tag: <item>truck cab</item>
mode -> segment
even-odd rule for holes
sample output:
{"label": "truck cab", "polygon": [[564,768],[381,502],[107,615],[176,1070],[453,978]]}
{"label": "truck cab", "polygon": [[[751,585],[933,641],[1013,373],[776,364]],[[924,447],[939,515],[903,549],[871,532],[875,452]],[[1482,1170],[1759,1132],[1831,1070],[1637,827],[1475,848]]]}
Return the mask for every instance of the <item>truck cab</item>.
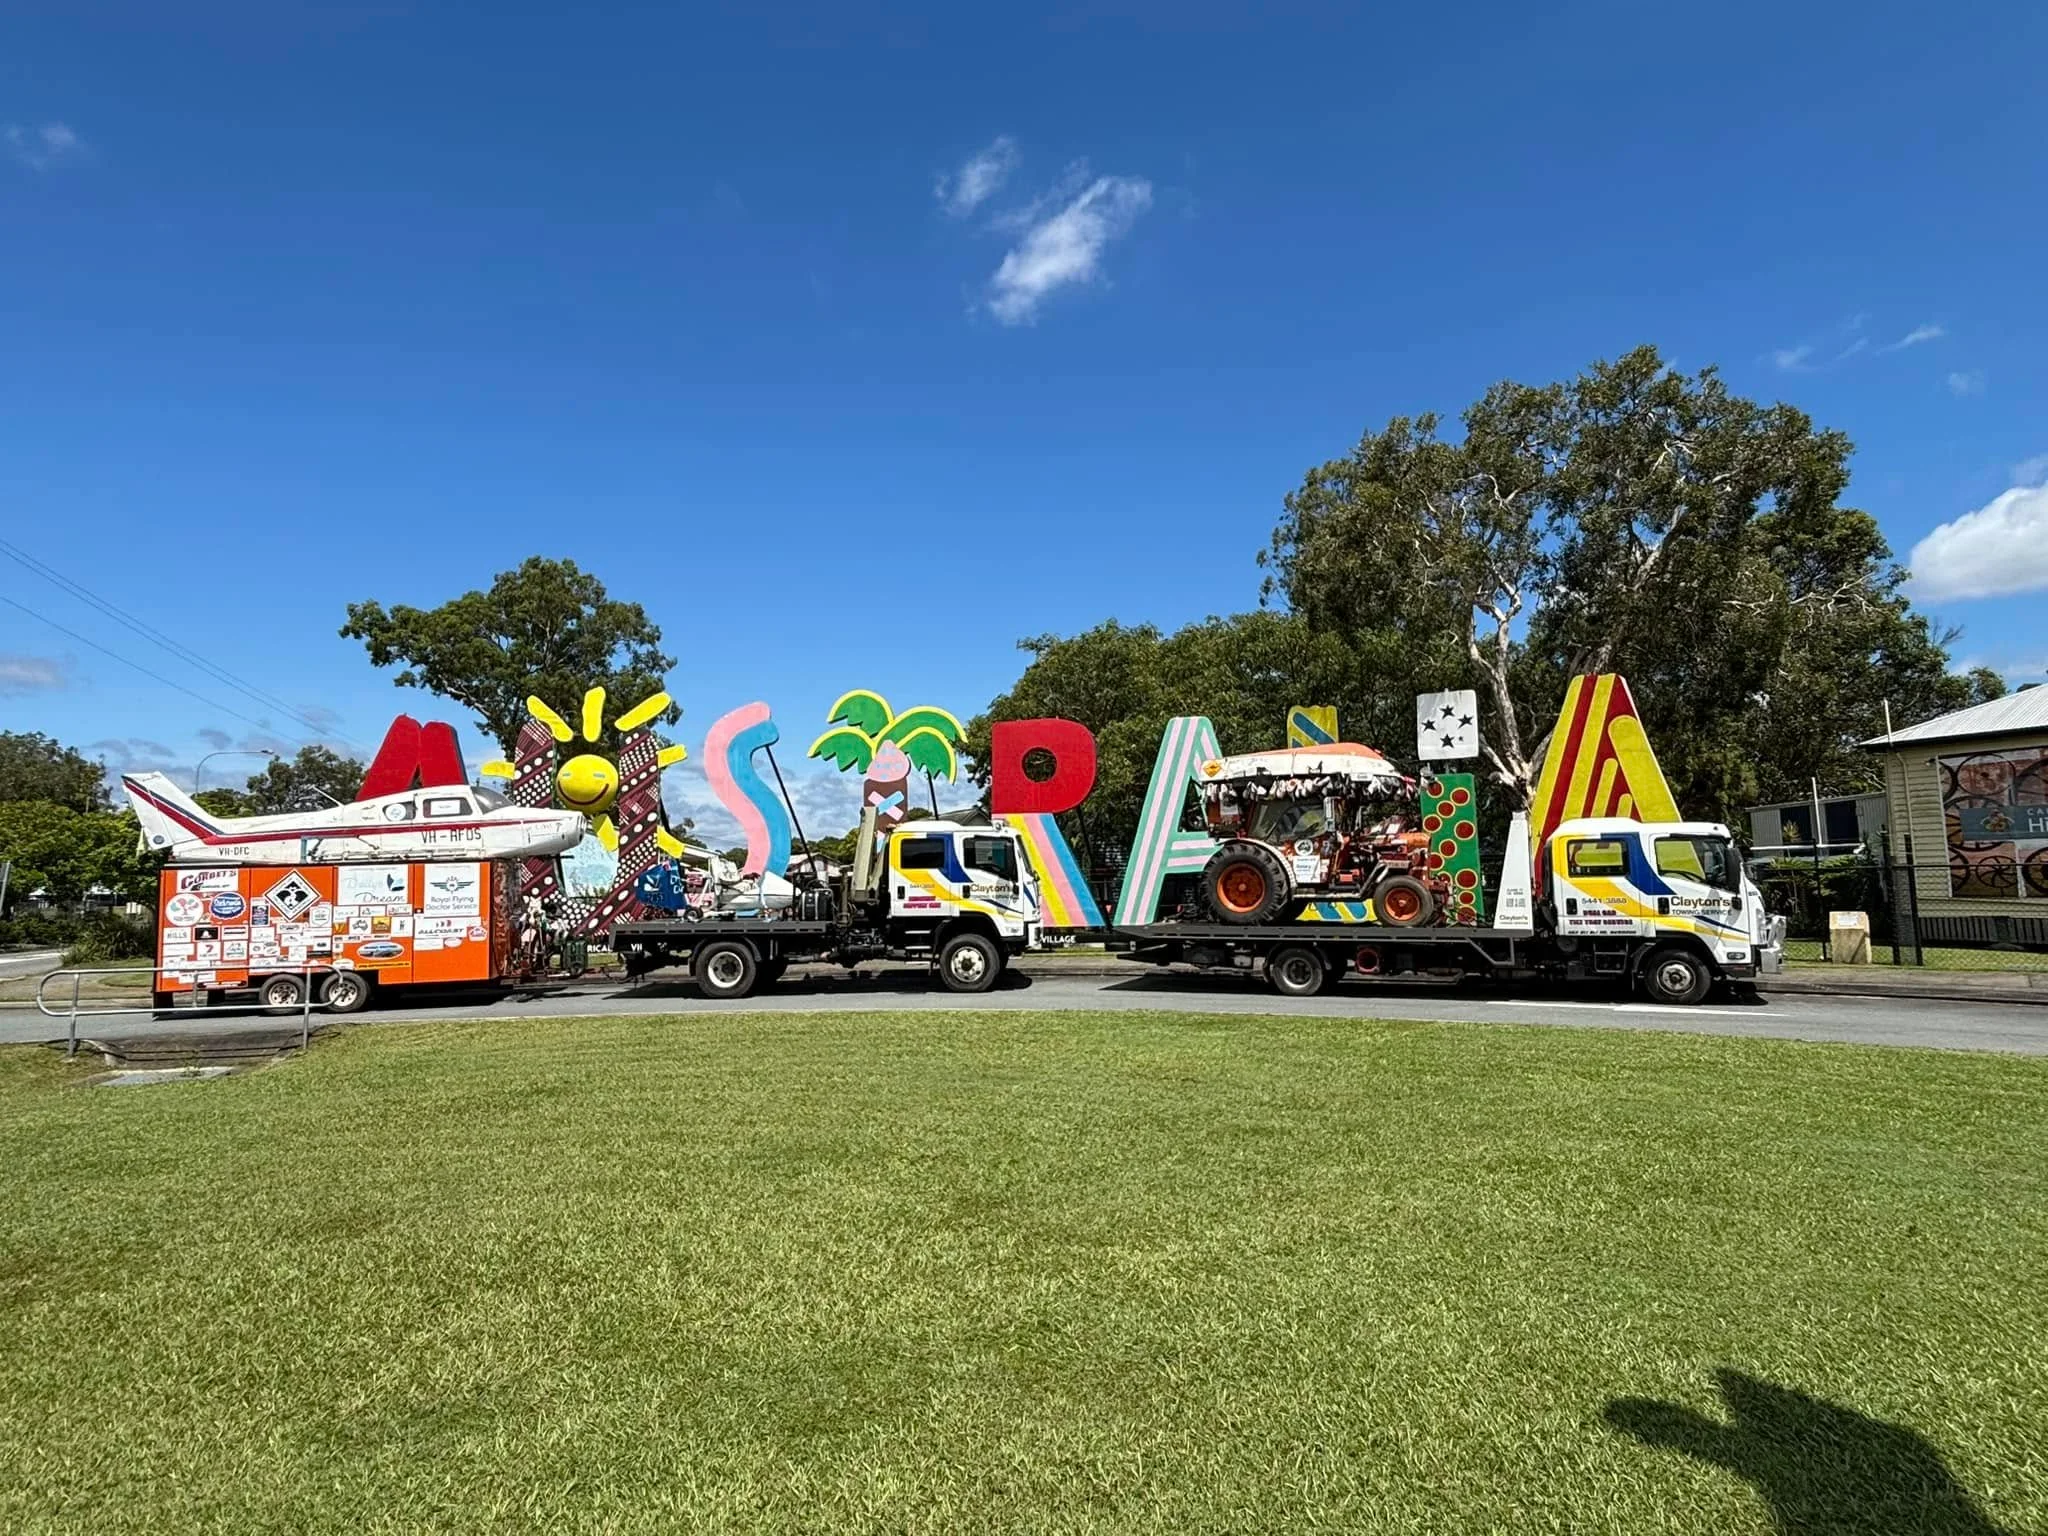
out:
{"label": "truck cab", "polygon": [[[880,912],[890,949],[926,952],[935,957],[947,984],[969,991],[982,963],[1000,971],[1010,958],[1038,945],[1041,916],[1038,888],[1020,837],[1004,826],[965,826],[951,821],[921,820],[890,829],[872,898]],[[963,936],[975,936],[989,948],[954,943]]]}
{"label": "truck cab", "polygon": [[1696,1003],[1716,981],[1747,982],[1782,965],[1782,919],[1771,918],[1726,825],[1702,822],[1644,823],[1617,818],[1588,818],[1560,822],[1544,849],[1545,902],[1551,930],[1562,952],[1582,957],[1585,972],[1627,975],[1654,1001]]}

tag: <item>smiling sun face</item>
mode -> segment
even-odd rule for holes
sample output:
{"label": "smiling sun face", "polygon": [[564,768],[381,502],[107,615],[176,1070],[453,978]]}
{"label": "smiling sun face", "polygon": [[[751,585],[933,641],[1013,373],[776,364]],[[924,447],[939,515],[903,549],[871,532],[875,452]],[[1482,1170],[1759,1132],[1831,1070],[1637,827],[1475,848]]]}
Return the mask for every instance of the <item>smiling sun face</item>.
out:
{"label": "smiling sun face", "polygon": [[[613,806],[620,788],[620,771],[613,760],[599,752],[585,750],[560,762],[555,773],[555,792],[562,806],[597,819],[593,831],[608,850],[618,849],[617,829],[605,813]],[[615,730],[627,733],[646,725],[671,707],[671,697],[658,691],[632,706],[612,723]],[[604,733],[605,688],[593,687],[586,691],[580,709],[583,743],[594,748]],[[564,718],[536,695],[527,699],[528,715],[546,726],[558,744],[566,746],[576,741],[577,733]],[[683,760],[687,754],[681,744],[662,747],[656,760],[663,769]],[[511,763],[486,764],[484,771],[509,777],[513,771]],[[663,847],[671,840],[663,828]]]}

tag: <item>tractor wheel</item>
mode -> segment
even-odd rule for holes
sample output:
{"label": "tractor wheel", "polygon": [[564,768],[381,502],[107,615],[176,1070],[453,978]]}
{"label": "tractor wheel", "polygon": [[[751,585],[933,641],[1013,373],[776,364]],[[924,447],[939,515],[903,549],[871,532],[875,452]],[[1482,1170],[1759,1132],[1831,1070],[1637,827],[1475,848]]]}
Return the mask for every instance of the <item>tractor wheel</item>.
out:
{"label": "tractor wheel", "polygon": [[1416,927],[1425,925],[1436,915],[1437,903],[1433,894],[1424,883],[1410,876],[1396,875],[1383,880],[1374,890],[1372,898],[1377,919],[1381,924],[1398,927]]}
{"label": "tractor wheel", "polygon": [[1223,922],[1247,926],[1276,921],[1291,899],[1291,877],[1284,863],[1269,849],[1259,844],[1237,843],[1224,846],[1211,859],[1202,873],[1202,891],[1210,909]]}

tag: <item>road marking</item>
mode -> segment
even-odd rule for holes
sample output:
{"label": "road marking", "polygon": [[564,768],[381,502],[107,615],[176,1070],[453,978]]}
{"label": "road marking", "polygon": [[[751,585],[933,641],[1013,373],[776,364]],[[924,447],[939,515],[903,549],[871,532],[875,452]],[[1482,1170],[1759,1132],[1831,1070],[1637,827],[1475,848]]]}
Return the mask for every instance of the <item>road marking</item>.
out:
{"label": "road marking", "polygon": [[1550,1008],[1587,1011],[1643,1013],[1676,1017],[1716,1017],[1753,1018],[1779,1016],[1769,1010],[1747,1009],[1715,1009],[1681,1005],[1658,1005],[1642,1003],[1621,1004],[1544,1000],[1486,1000],[1477,1000],[1488,1006],[1504,1008]]}

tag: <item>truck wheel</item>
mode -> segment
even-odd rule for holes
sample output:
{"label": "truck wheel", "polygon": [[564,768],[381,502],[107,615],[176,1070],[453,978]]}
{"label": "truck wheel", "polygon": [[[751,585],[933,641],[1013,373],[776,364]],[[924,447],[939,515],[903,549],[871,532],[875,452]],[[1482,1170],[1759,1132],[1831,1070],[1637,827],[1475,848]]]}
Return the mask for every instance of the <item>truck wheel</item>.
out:
{"label": "truck wheel", "polygon": [[758,977],[758,965],[751,947],[744,943],[731,940],[719,940],[699,947],[693,960],[693,978],[703,996],[715,1000],[744,998],[753,991]]}
{"label": "truck wheel", "polygon": [[352,971],[337,971],[328,976],[321,989],[320,1002],[327,1011],[337,1014],[354,1014],[364,1009],[370,1000],[371,984],[364,976]]}
{"label": "truck wheel", "polygon": [[1307,997],[1316,995],[1322,991],[1328,979],[1328,971],[1320,955],[1310,949],[1298,946],[1281,949],[1266,962],[1266,975],[1273,988],[1282,995],[1293,997]]}
{"label": "truck wheel", "polygon": [[1713,977],[1708,965],[1692,950],[1673,946],[1653,950],[1645,960],[1637,978],[1644,996],[1655,1002],[1674,1005],[1692,1005],[1704,998],[1712,985]]}
{"label": "truck wheel", "polygon": [[279,1015],[301,1011],[304,994],[304,984],[299,976],[286,974],[268,976],[258,987],[258,999],[264,1014]]}
{"label": "truck wheel", "polygon": [[1201,876],[1201,888],[1211,911],[1224,922],[1253,926],[1275,920],[1291,897],[1291,880],[1286,867],[1271,850],[1257,844],[1240,843],[1223,847],[1210,859]]}
{"label": "truck wheel", "polygon": [[979,933],[962,933],[950,938],[942,948],[937,959],[941,980],[947,990],[962,993],[982,993],[994,985],[1002,969],[1001,957],[994,943]]}
{"label": "truck wheel", "polygon": [[1437,903],[1434,895],[1424,883],[1410,876],[1398,875],[1383,880],[1374,890],[1372,897],[1376,916],[1383,925],[1399,927],[1414,927],[1426,925],[1436,915]]}

